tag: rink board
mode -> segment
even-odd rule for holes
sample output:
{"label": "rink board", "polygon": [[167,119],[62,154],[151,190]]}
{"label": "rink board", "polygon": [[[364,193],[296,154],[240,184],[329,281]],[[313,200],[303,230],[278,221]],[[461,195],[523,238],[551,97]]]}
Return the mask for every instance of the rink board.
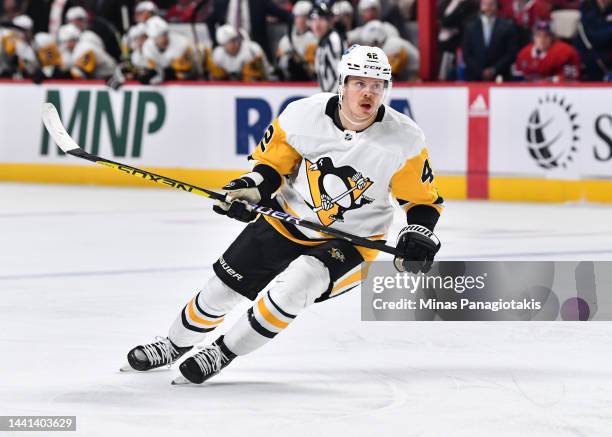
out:
{"label": "rink board", "polygon": [[[175,84],[153,87],[132,84],[114,92],[99,82],[54,82],[38,86],[26,83],[0,82],[0,100],[20,104],[0,106],[0,180],[10,181],[143,186],[155,186],[61,154],[45,132],[39,117],[41,103],[49,101],[55,104],[73,137],[86,151],[131,165],[141,167],[198,185],[217,188],[249,168],[247,159],[272,119],[293,101],[317,93],[317,87],[299,84],[292,86],[203,83]],[[446,198],[539,201],[562,201],[575,200],[612,201],[612,112],[604,102],[612,100],[612,91],[606,87],[464,86],[400,86],[393,87],[389,105],[413,118],[424,130],[441,191]]]}

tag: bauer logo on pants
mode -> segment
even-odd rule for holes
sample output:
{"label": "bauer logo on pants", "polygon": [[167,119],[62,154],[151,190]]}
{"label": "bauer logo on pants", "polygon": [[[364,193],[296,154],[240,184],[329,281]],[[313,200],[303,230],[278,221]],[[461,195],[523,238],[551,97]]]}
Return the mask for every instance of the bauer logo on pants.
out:
{"label": "bauer logo on pants", "polygon": [[335,167],[330,157],[322,157],[314,162],[305,159],[305,166],[311,195],[313,203],[308,205],[317,215],[323,225],[328,226],[337,221],[344,222],[344,214],[349,211],[360,208],[371,203],[374,199],[368,197],[363,194],[374,182],[350,166]]}
{"label": "bauer logo on pants", "polygon": [[240,281],[243,279],[243,275],[242,275],[237,272],[230,266],[227,263],[223,257],[219,257],[219,262],[222,268],[230,277],[234,278],[238,281]]}

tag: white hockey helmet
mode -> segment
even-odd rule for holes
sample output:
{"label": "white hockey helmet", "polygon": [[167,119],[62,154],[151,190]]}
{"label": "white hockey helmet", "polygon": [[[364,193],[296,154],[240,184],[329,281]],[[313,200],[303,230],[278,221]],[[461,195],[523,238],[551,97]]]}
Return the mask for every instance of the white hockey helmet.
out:
{"label": "white hockey helmet", "polygon": [[310,13],[313,7],[311,2],[306,0],[300,0],[295,3],[293,7],[292,12],[294,16],[308,16]]}
{"label": "white hockey helmet", "polygon": [[66,14],[66,20],[69,22],[78,19],[82,19],[86,20],[88,19],[88,15],[86,11],[83,7],[77,6],[69,8]]}
{"label": "white hockey helmet", "polygon": [[158,16],[153,16],[146,21],[146,33],[149,38],[155,39],[164,34],[168,32],[169,28],[168,24],[165,20]]}
{"label": "white hockey helmet", "polygon": [[374,8],[380,11],[381,9],[381,4],[379,0],[360,0],[358,5],[358,9],[360,12],[370,8]]}
{"label": "white hockey helmet", "polygon": [[332,7],[332,12],[334,16],[344,15],[348,15],[352,16],[354,11],[353,7],[350,2],[345,0],[340,0],[342,1],[335,2]]}
{"label": "white hockey helmet", "polygon": [[134,51],[137,47],[136,42],[136,38],[147,37],[147,31],[145,23],[141,23],[134,24],[128,31],[128,44],[130,49]]}
{"label": "white hockey helmet", "polygon": [[31,18],[29,16],[25,15],[19,15],[15,17],[14,17],[12,21],[12,24],[25,31],[31,31],[33,27],[33,22]]}
{"label": "white hockey helmet", "polygon": [[377,47],[363,46],[355,44],[345,51],[340,61],[338,69],[338,92],[341,103],[344,90],[344,86],[347,78],[350,76],[364,77],[377,79],[381,79],[385,81],[385,90],[382,101],[386,101],[390,93],[392,85],[392,79],[391,66],[386,55],[383,50]]}
{"label": "white hockey helmet", "polygon": [[132,41],[136,38],[140,37],[147,36],[147,29],[145,23],[138,23],[129,28],[128,33],[128,38],[131,42]]}
{"label": "white hockey helmet", "polygon": [[365,44],[373,46],[379,46],[383,44],[387,38],[387,34],[383,24],[380,20],[371,20],[365,24],[362,30],[360,37],[361,41]]}
{"label": "white hockey helmet", "polygon": [[222,46],[234,39],[240,36],[239,32],[230,24],[225,24],[217,28],[215,35],[218,44]]}
{"label": "white hockey helmet", "polygon": [[38,32],[34,37],[34,48],[38,50],[51,46],[55,44],[55,40],[53,39],[52,35],[46,32]]}
{"label": "white hockey helmet", "polygon": [[139,3],[138,3],[135,8],[135,13],[140,13],[145,11],[150,12],[154,14],[158,14],[158,9],[156,5],[151,1],[143,1]]}
{"label": "white hockey helmet", "polygon": [[71,40],[79,40],[81,33],[80,29],[73,24],[65,24],[60,27],[58,33],[58,39],[60,43],[64,43]]}

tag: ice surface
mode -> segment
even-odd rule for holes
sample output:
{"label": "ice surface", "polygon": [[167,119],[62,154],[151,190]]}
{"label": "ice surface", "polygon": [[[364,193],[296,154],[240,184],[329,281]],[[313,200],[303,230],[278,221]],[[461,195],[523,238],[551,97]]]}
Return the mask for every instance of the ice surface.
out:
{"label": "ice surface", "polygon": [[[77,436],[182,436],[331,436],[607,436],[612,428],[612,323],[542,323],[360,322],[359,297],[355,291],[326,303],[312,306],[270,344],[248,356],[239,359],[204,386],[170,386],[177,369],[161,370],[146,374],[121,374],[117,371],[130,347],[164,334],[180,309],[211,274],[210,265],[241,230],[242,224],[214,215],[206,199],[167,190],[0,184],[0,352],[0,415],[77,415]],[[586,204],[557,205],[501,204],[482,202],[449,202],[437,232],[444,244],[438,259],[503,259],[612,260],[612,207]],[[231,323],[244,306],[227,319]],[[399,216],[392,233],[402,224]]]}

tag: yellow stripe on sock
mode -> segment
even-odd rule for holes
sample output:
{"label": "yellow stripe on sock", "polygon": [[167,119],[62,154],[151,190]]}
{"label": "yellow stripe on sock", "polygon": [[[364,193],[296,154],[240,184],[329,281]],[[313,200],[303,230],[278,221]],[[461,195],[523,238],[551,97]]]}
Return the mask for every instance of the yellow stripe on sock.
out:
{"label": "yellow stripe on sock", "polygon": [[194,298],[190,302],[188,306],[189,315],[192,320],[198,323],[209,326],[215,326],[220,324],[225,319],[222,317],[215,321],[211,321],[204,319],[200,317],[195,313],[194,306]]}
{"label": "yellow stripe on sock", "polygon": [[267,322],[276,327],[280,329],[286,328],[289,324],[279,319],[273,314],[269,311],[264,302],[264,298],[261,298],[257,305],[259,311]]}
{"label": "yellow stripe on sock", "polygon": [[343,288],[355,282],[357,282],[361,280],[361,270],[357,270],[357,271],[350,275],[346,278],[341,281],[334,286],[331,294],[333,294]]}

